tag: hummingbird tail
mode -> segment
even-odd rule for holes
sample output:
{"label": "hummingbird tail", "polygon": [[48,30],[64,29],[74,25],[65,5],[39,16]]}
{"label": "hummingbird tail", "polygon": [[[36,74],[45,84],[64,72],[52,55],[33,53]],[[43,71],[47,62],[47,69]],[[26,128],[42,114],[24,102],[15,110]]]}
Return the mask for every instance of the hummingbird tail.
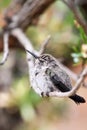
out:
{"label": "hummingbird tail", "polygon": [[87,101],[82,97],[80,96],[75,94],[75,95],[69,97],[77,104],[84,103]]}

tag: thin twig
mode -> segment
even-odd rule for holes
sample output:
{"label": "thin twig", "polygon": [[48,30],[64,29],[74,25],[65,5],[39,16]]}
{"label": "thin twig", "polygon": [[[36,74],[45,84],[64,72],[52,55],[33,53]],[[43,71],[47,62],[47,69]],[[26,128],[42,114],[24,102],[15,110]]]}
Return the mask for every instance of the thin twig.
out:
{"label": "thin twig", "polygon": [[84,30],[87,36],[87,25],[83,18],[81,16],[76,6],[77,5],[75,5],[73,0],[65,1],[67,0],[62,0],[70,9],[73,13],[75,17],[78,22],[82,27]]}
{"label": "thin twig", "polygon": [[7,59],[9,52],[8,43],[9,37],[9,33],[7,31],[6,33],[4,33],[3,40],[4,48],[3,46],[4,50],[3,54],[4,52],[3,56],[2,61],[1,60],[0,65],[3,65]]}
{"label": "thin twig", "polygon": [[43,54],[46,48],[48,43],[50,42],[48,41],[52,38],[51,37],[49,34],[48,36],[43,42],[39,52],[40,55]]}
{"label": "thin twig", "polygon": [[65,93],[54,91],[56,92],[51,92],[50,91],[49,96],[54,97],[68,97],[75,94],[80,87],[82,82],[83,82],[85,77],[87,74],[87,68],[85,68],[82,73],[80,77],[73,88],[68,92],[63,92]]}
{"label": "thin twig", "polygon": [[24,33],[20,28],[16,28],[17,29],[13,29],[11,32],[12,35],[17,38],[20,43],[20,45],[21,43],[25,50],[26,50],[30,49],[33,53],[34,50],[30,40],[28,39]]}
{"label": "thin twig", "polygon": [[[34,49],[31,42],[26,36],[24,33],[20,28],[15,28],[17,29],[12,30],[11,34],[15,37],[17,38],[20,43],[21,45],[22,43],[22,47],[23,46],[25,50],[29,50],[34,53],[37,51],[35,50]],[[33,75],[34,61],[34,59],[32,55],[26,52],[26,54],[28,66],[29,70],[28,68],[29,72],[29,77],[31,86],[36,86]],[[38,91],[38,90],[37,89],[37,91]]]}

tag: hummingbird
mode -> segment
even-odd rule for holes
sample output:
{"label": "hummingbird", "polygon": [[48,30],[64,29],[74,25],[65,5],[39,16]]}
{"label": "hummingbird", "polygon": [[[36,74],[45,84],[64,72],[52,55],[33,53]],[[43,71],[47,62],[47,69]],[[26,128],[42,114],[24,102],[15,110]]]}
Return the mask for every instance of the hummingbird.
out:
{"label": "hummingbird", "polygon": [[[42,54],[39,56],[37,56],[37,55],[33,53],[28,50],[25,50],[29,53],[35,58],[35,65],[33,69],[34,81],[36,85],[36,87],[34,86],[32,86],[33,88],[36,92],[37,93],[41,96],[43,96],[41,97],[48,96],[49,98],[49,93],[52,92],[56,91],[61,92],[67,92],[71,90],[72,88],[72,86],[71,81],[69,76],[61,67],[58,60],[51,55],[49,54]],[[84,98],[76,94],[73,95],[69,97],[69,98],[73,100],[76,104],[84,103],[86,102]]]}

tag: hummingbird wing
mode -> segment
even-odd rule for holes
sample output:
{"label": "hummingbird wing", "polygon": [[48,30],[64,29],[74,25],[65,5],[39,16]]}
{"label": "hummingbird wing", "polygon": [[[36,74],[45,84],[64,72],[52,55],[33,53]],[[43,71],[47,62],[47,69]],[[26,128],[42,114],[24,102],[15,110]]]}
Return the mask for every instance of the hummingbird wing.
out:
{"label": "hummingbird wing", "polygon": [[55,87],[62,92],[65,92],[70,91],[70,87],[69,89],[60,79],[55,73],[54,75],[50,76],[50,78]]}
{"label": "hummingbird wing", "polygon": [[69,91],[73,88],[72,87],[71,81],[69,76],[64,70],[59,67],[61,66],[56,65],[53,70],[52,67],[49,67],[48,69],[50,73],[49,75],[50,79],[54,85],[58,90],[59,87],[59,90],[63,92]]}
{"label": "hummingbird wing", "polygon": [[[64,83],[60,81],[58,76],[56,74],[50,77],[50,78],[56,88],[62,92],[65,92],[70,91],[70,87],[69,89]],[[77,104],[84,103],[86,102],[84,98],[76,94],[69,97],[70,98]]]}

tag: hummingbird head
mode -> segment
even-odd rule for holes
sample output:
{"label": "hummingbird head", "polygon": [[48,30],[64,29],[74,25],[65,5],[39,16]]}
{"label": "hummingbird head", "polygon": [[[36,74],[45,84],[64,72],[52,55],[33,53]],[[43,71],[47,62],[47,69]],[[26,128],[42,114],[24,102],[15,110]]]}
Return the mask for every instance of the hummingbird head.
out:
{"label": "hummingbird head", "polygon": [[53,61],[53,59],[51,55],[47,54],[43,54],[39,56],[37,56],[37,55],[33,53],[28,50],[25,50],[32,55],[36,60],[35,61],[36,64],[45,65],[46,65]]}

